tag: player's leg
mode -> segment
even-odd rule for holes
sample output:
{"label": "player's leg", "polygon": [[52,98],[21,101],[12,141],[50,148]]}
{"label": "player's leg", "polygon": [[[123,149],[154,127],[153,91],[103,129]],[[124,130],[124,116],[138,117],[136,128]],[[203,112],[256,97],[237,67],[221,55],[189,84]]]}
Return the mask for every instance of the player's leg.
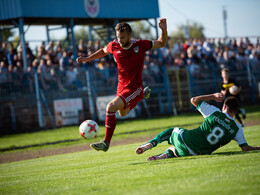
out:
{"label": "player's leg", "polygon": [[118,110],[119,115],[122,117],[126,116],[130,111],[130,108],[129,107],[125,109]]}
{"label": "player's leg", "polygon": [[169,137],[170,138],[172,134],[173,128],[168,128],[170,129],[167,129],[159,134],[153,139],[144,144],[140,145],[136,150],[137,155],[138,154],[141,154],[147,150],[157,146],[157,144],[162,142],[165,141],[169,141]]}
{"label": "player's leg", "polygon": [[101,150],[106,152],[109,148],[110,143],[116,126],[116,118],[115,114],[117,110],[121,110],[124,106],[124,102],[123,101],[120,97],[116,97],[107,105],[106,112],[106,120],[105,125],[106,129],[104,141],[103,141],[99,143],[91,144],[90,146],[96,150]]}
{"label": "player's leg", "polygon": [[158,155],[151,156],[147,158],[147,161],[159,160],[164,159],[176,157],[178,157],[175,152],[176,151],[174,146],[169,147],[166,151],[165,151],[162,153]]}
{"label": "player's leg", "polygon": [[[140,87],[135,90],[131,90],[127,89],[120,94],[120,97],[121,99],[124,103],[124,107],[121,108],[123,109],[119,109],[118,112],[121,117],[123,117],[127,115],[138,103],[139,102],[144,98],[144,93],[143,95],[144,90]],[[148,96],[150,92],[148,86],[147,91],[148,91],[146,95]]]}
{"label": "player's leg", "polygon": [[242,115],[243,119],[246,119],[246,113],[244,108],[239,109],[241,110]]}
{"label": "player's leg", "polygon": [[242,121],[242,120],[239,115],[241,112],[241,110],[239,109],[236,114],[235,116],[238,121],[241,125],[243,128],[244,125]]}

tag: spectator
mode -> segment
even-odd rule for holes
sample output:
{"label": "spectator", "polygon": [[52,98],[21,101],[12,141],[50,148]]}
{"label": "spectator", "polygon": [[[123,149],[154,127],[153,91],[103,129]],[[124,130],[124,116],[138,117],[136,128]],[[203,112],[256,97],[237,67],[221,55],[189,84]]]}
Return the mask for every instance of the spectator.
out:
{"label": "spectator", "polygon": [[78,51],[84,54],[87,54],[87,48],[85,43],[84,45],[84,41],[85,40],[81,39],[79,41],[78,47]]}
{"label": "spectator", "polygon": [[74,69],[74,68],[73,64],[69,64],[68,69],[66,71],[66,80],[68,85],[71,86],[72,86],[72,85],[78,89],[82,88],[82,83],[78,80],[77,79],[78,74]]}
{"label": "spectator", "polygon": [[6,82],[8,82],[7,67],[7,63],[6,65],[5,61],[1,61],[0,64],[0,87],[2,88]]}
{"label": "spectator", "polygon": [[173,56],[174,58],[175,56],[175,55],[180,53],[182,49],[182,45],[181,40],[178,40],[178,42],[174,44],[173,49],[172,47],[171,53]]}
{"label": "spectator", "polygon": [[50,41],[48,45],[47,45],[45,49],[47,53],[49,53],[53,58],[55,55],[54,45],[53,41]]}
{"label": "spectator", "polygon": [[188,67],[192,76],[196,79],[203,79],[204,77],[205,76],[201,73],[201,69],[200,67],[195,60],[191,61],[193,60],[189,59],[188,58],[187,63]]}
{"label": "spectator", "polygon": [[51,89],[51,87],[55,89],[57,87],[62,91],[66,91],[66,90],[63,86],[59,77],[57,76],[55,71],[51,60],[49,59],[46,64],[47,65],[43,64],[44,62],[45,61],[41,61],[40,64],[40,79],[42,86],[45,90]]}
{"label": "spectator", "polygon": [[256,53],[258,52],[256,50],[252,50],[252,54],[250,54],[249,59],[250,64],[253,71],[254,72],[256,72],[260,70],[260,53]]}
{"label": "spectator", "polygon": [[69,59],[68,54],[65,49],[62,54],[62,56],[59,61],[59,68],[61,71],[65,71],[69,65]]}

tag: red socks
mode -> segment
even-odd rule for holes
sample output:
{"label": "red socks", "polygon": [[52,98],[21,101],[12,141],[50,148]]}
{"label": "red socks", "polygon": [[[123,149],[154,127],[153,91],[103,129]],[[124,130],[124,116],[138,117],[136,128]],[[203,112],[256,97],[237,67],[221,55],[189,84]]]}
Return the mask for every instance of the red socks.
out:
{"label": "red socks", "polygon": [[106,118],[105,127],[106,127],[105,138],[104,138],[105,140],[110,142],[114,132],[116,125],[116,119],[115,112],[108,112],[107,110],[106,114]]}

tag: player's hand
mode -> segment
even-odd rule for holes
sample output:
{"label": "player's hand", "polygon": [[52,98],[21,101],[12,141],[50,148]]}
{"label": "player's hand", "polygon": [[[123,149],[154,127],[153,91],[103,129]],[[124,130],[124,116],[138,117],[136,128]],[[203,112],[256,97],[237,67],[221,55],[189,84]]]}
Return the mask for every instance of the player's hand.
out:
{"label": "player's hand", "polygon": [[215,101],[220,102],[222,102],[223,101],[225,96],[224,95],[223,93],[215,93],[213,94],[215,98]]}
{"label": "player's hand", "polygon": [[81,62],[85,61],[85,58],[80,56],[81,57],[79,57],[76,59],[77,63],[81,63]]}
{"label": "player's hand", "polygon": [[158,23],[159,26],[162,30],[166,30],[167,28],[166,18],[160,18],[159,21],[159,25]]}

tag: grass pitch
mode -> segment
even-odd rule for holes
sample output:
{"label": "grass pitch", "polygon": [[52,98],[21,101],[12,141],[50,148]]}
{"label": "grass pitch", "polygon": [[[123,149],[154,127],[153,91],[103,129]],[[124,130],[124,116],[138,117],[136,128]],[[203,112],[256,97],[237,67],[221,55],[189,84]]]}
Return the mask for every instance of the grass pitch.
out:
{"label": "grass pitch", "polygon": [[[129,144],[111,147],[109,151],[105,153],[92,150],[21,161],[3,164],[0,165],[0,194],[116,194],[230,194],[259,194],[260,188],[260,151],[242,152],[234,140],[232,142],[216,151],[211,155],[195,156],[169,159],[149,162],[146,162],[146,158],[152,155],[161,153],[168,147],[168,143],[163,143],[141,155],[136,155],[135,150],[141,143]],[[149,136],[156,133],[173,124],[184,124],[187,128],[198,125],[203,119],[199,114],[176,117],[168,117],[162,118],[122,122],[117,126],[118,130],[116,135],[113,139],[124,140],[130,137]],[[72,131],[65,129],[44,132],[39,132],[32,134],[24,135],[6,136],[0,139],[1,146],[6,143],[5,147],[10,147],[13,145],[20,145],[60,140],[61,136],[58,132]],[[256,146],[260,144],[260,125],[243,128],[248,145]],[[260,111],[255,111],[248,114],[248,118],[259,118]],[[65,137],[70,139],[74,136],[78,136],[77,127],[75,127],[72,134]],[[86,144],[86,140],[80,139],[76,144]],[[34,137],[41,135],[43,140],[39,139],[29,141]],[[136,133],[128,133],[131,130]],[[60,144],[56,147],[63,147]],[[4,142],[9,139],[9,143]]]}
{"label": "grass pitch", "polygon": [[[140,155],[135,154],[135,150],[140,143],[113,147],[107,153],[92,151],[87,151],[54,156],[5,164],[0,165],[0,193],[3,194],[258,194],[260,189],[260,155],[259,151],[254,151],[246,153],[240,151],[240,149],[233,140],[231,143],[218,150],[212,155],[208,155],[177,158],[148,162],[144,161],[148,156],[162,152],[169,146],[165,143],[159,145],[159,146]],[[246,127],[245,134],[250,145],[258,145],[260,138],[259,130],[260,126]]]}

